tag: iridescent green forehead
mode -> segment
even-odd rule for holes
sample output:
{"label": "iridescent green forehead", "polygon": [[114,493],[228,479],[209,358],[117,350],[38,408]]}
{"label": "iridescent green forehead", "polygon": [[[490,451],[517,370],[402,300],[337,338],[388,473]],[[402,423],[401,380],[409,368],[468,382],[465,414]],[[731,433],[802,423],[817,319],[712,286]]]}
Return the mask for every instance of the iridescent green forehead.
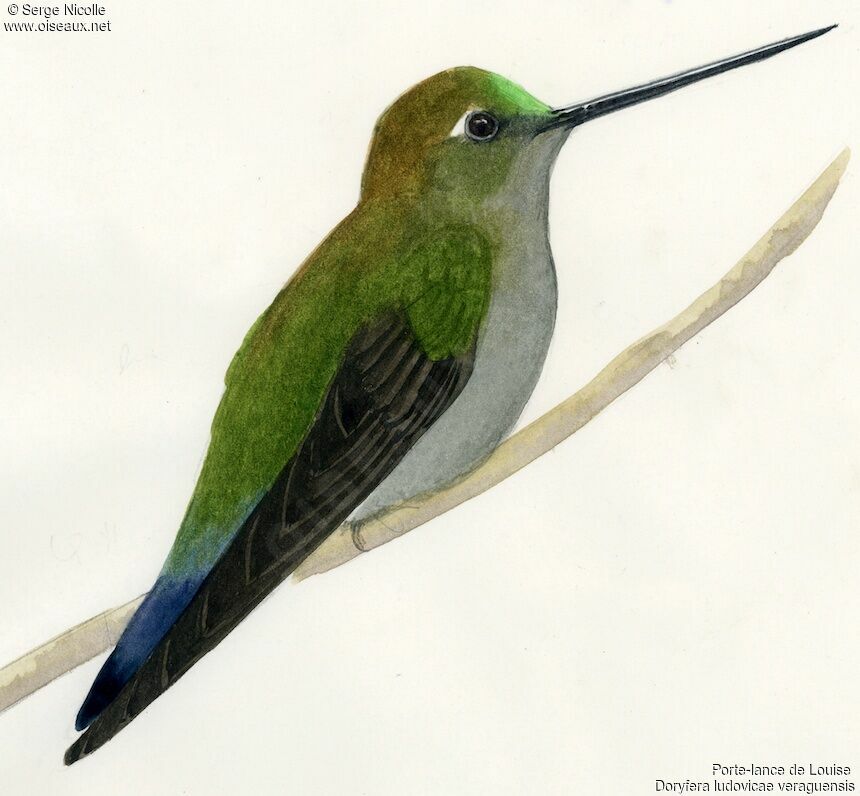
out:
{"label": "iridescent green forehead", "polygon": [[500,75],[474,67],[457,67],[439,73],[421,82],[400,96],[385,112],[380,119],[380,126],[403,129],[410,126],[414,129],[421,128],[431,137],[438,133],[440,128],[454,121],[471,107],[490,110],[503,117],[512,117],[522,115],[541,115],[550,113],[550,108],[518,85]]}
{"label": "iridescent green forehead", "polygon": [[504,114],[540,114],[549,112],[550,108],[521,87],[504,77],[495,73],[485,72],[483,76],[484,90],[497,111]]}
{"label": "iridescent green forehead", "polygon": [[515,118],[549,115],[550,108],[516,84],[499,75],[473,67],[457,67],[439,73],[414,86],[403,94],[382,113],[376,125],[363,178],[362,196],[367,196],[416,186],[423,177],[427,163],[435,157],[435,148],[450,137],[453,126],[469,110],[486,110],[506,120]]}

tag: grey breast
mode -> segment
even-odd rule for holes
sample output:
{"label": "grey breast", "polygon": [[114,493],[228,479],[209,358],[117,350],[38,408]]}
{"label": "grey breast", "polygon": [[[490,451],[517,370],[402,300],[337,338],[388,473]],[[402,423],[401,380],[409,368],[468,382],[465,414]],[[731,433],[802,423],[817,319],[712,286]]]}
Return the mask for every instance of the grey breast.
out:
{"label": "grey breast", "polygon": [[553,332],[557,303],[557,282],[549,244],[547,222],[549,177],[553,163],[566,134],[562,133],[553,137],[543,136],[523,152],[503,190],[482,208],[485,223],[504,224],[506,241],[494,265],[493,294],[479,336],[473,373],[462,393],[442,417],[419,440],[387,478],[349,517],[358,522],[424,492],[438,490],[475,468],[513,428],[538,381]]}

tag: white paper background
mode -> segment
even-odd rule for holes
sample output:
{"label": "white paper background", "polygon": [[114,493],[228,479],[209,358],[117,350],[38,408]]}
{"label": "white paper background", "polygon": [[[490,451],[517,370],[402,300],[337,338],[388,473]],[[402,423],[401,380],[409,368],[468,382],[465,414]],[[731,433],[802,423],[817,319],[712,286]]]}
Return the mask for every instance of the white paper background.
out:
{"label": "white paper background", "polygon": [[[379,112],[401,91],[439,69],[468,62],[508,75],[551,104],[569,103],[838,21],[840,29],[798,49],[583,127],[567,143],[553,177],[551,233],[561,286],[560,316],[545,373],[523,420],[531,420],[576,389],[622,348],[675,313],[731,266],[845,145],[860,145],[857,91],[860,12],[853,3],[508,2],[346,3],[105,2],[111,33],[0,33],[0,616],[0,665],[81,620],[145,591],[161,565],[194,482],[226,367],[244,332],[303,258],[354,203],[369,134]],[[858,190],[855,162],[813,236],[757,290],[573,438],[500,487],[410,535],[322,578],[283,587],[176,687],[96,755],[68,770],[61,765],[76,711],[101,661],[93,661],[0,716],[0,792],[11,794],[393,794],[654,793],[655,779],[708,779],[712,762],[839,763],[860,767],[858,608],[860,473]]]}

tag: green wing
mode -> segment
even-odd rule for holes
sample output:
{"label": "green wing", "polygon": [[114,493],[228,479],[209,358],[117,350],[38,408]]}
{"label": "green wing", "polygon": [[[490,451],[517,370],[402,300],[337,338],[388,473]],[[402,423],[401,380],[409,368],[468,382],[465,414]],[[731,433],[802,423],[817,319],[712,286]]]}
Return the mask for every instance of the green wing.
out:
{"label": "green wing", "polygon": [[[476,258],[470,275],[456,264],[441,268],[438,237],[431,246],[415,248],[404,257],[396,304],[374,319],[361,321],[342,351],[299,444],[282,456],[282,464],[252,507],[196,580],[192,575],[171,576],[167,566],[97,678],[78,716],[78,727],[91,726],[66,755],[69,763],[94,750],[115,734],[225,636],[272,589],[301,563],[386,477],[415,442],[456,399],[470,375],[479,324],[485,310],[489,288],[489,265]],[[248,433],[241,456],[253,459],[254,443],[270,445],[278,435],[277,414],[273,409],[269,435]],[[253,352],[277,309],[277,303],[265,314],[243,347]],[[228,389],[247,388],[252,376],[233,364]],[[192,547],[195,568],[214,554],[212,550],[198,552]],[[302,405],[286,391],[280,399],[288,408]],[[485,250],[460,247],[444,251],[471,254]],[[435,317],[450,331],[446,332],[430,322]],[[483,279],[485,286],[482,296],[475,283]]]}
{"label": "green wing", "polygon": [[[423,232],[412,246],[392,246],[399,225],[376,213],[370,225],[360,217],[336,232],[288,285],[253,327],[228,370],[226,391],[212,424],[212,440],[195,492],[165,568],[172,576],[207,570],[301,443],[339,366],[347,344],[360,327],[392,309],[400,309],[426,354],[433,360],[465,353],[474,340],[489,302],[492,252],[484,237],[472,227],[452,226]],[[394,254],[369,267],[375,251],[393,250]]]}

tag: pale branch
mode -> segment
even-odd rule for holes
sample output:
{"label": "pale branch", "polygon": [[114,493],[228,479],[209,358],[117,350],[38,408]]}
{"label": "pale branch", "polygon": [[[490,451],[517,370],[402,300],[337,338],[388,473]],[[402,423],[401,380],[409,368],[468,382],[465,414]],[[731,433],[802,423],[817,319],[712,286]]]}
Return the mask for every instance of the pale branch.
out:
{"label": "pale branch", "polygon": [[59,677],[115,645],[124,628],[145,596],[141,595],[123,606],[109,610],[75,626],[0,669],[0,713]]}
{"label": "pale branch", "polygon": [[394,539],[496,485],[554,447],[581,428],[613,401],[637,383],[688,340],[742,299],[766,277],[780,260],[792,253],[816,226],[836,188],[851,155],[847,147],[792,206],[726,275],[673,319],[633,344],[616,357],[590,382],[566,400],[502,443],[480,467],[445,490],[414,498],[374,519],[353,527],[348,522],[340,527],[292,575],[299,580],[334,568],[371,549]]}
{"label": "pale branch", "polygon": [[[684,343],[742,299],[764,279],[780,260],[792,253],[816,226],[836,188],[851,156],[847,147],[774,225],[726,275],[677,316],[623,351],[582,389],[506,441],[476,470],[445,490],[418,497],[360,525],[343,524],[292,575],[297,580],[332,569],[373,548],[398,537],[496,485],[569,437],[676,351]],[[4,710],[70,670],[112,647],[144,596],[73,627],[0,670],[0,711]]]}

